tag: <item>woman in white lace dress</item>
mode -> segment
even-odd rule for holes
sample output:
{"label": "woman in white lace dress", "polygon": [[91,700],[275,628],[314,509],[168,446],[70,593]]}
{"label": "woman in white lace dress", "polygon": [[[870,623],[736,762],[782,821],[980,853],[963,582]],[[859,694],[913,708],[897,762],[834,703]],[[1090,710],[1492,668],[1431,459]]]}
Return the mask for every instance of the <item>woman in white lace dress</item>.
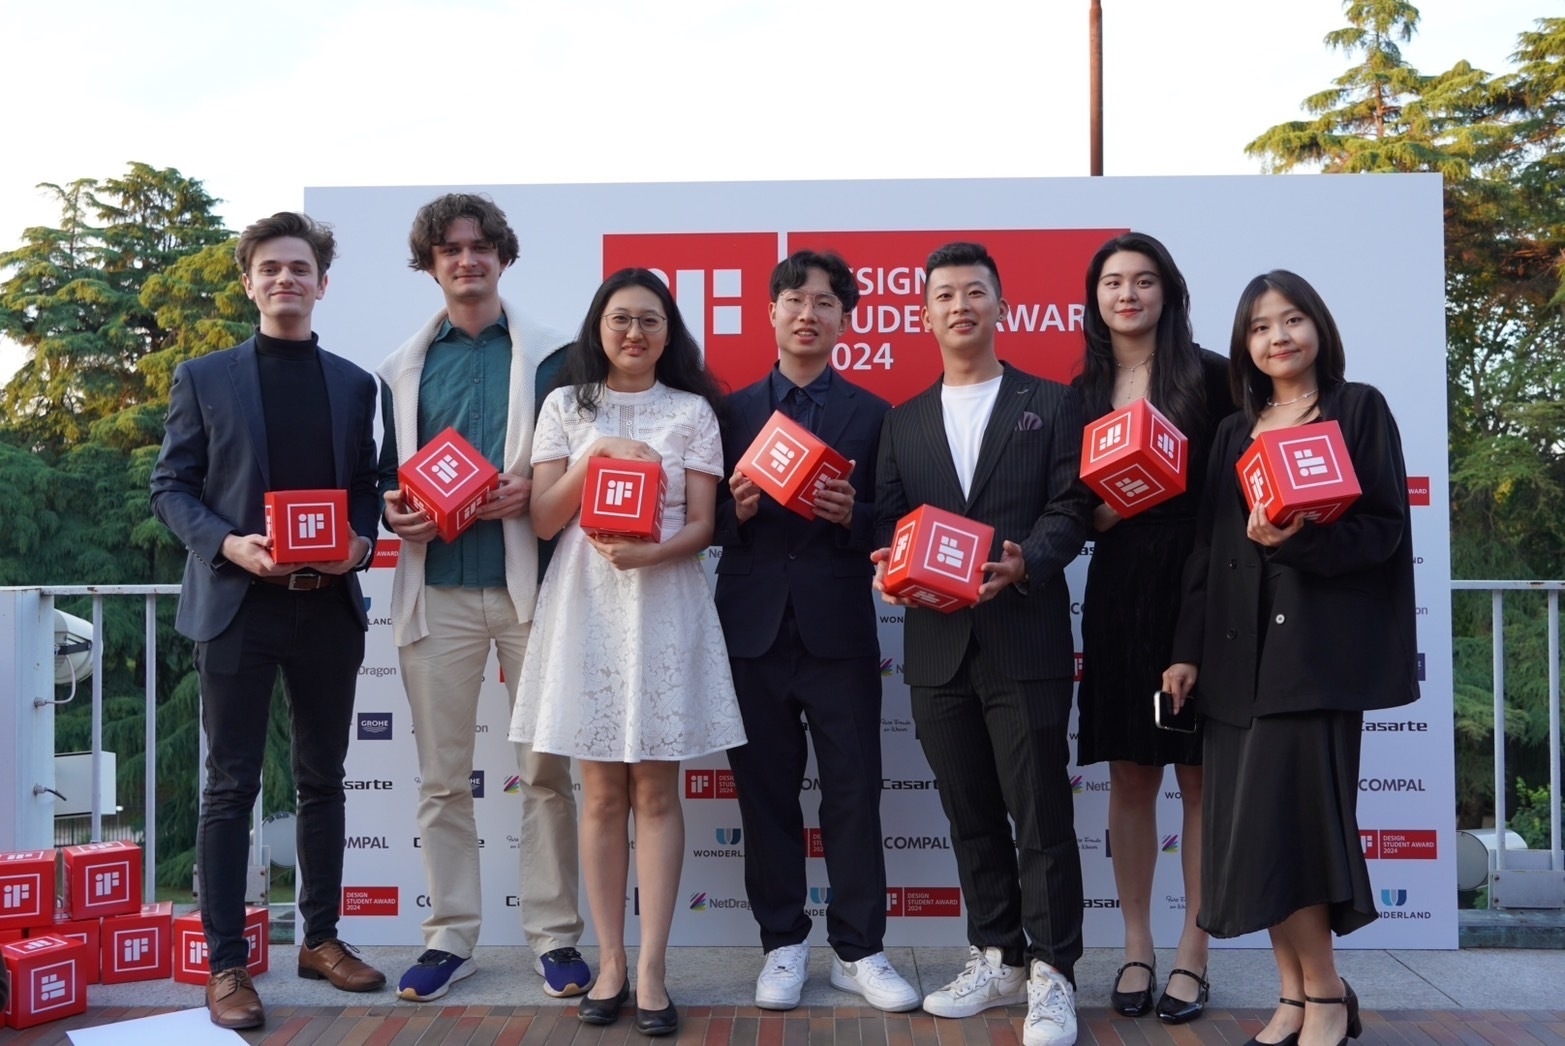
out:
{"label": "woman in white lace dress", "polygon": [[[578,1010],[583,1021],[612,1023],[630,992],[623,933],[629,856],[628,818],[635,813],[641,940],[637,974],[637,1028],[650,1035],[673,1032],[679,1019],[664,985],[666,946],[685,848],[678,782],[679,761],[745,743],[716,609],[696,555],[710,544],[723,461],[715,407],[720,395],[663,281],[645,269],[615,272],[599,289],[565,365],[568,384],[546,398],[534,435],[532,519],[539,537],[562,536],[540,590],[510,733],[511,740],[580,759],[583,782],[579,848],[590,908],[602,949],[599,978]],[[660,542],[586,533],[576,523],[588,458],[594,456],[661,461],[668,482]]]}

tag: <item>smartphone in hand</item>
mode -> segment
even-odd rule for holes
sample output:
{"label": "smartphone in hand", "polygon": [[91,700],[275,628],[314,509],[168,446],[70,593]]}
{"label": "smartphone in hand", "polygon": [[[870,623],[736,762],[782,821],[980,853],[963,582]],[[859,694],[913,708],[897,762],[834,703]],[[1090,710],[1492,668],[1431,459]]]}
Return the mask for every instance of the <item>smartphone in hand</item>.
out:
{"label": "smartphone in hand", "polygon": [[1160,729],[1187,734],[1195,733],[1197,728],[1197,713],[1193,700],[1187,697],[1177,715],[1174,710],[1174,699],[1172,694],[1166,691],[1159,690],[1154,693],[1154,714],[1156,726]]}

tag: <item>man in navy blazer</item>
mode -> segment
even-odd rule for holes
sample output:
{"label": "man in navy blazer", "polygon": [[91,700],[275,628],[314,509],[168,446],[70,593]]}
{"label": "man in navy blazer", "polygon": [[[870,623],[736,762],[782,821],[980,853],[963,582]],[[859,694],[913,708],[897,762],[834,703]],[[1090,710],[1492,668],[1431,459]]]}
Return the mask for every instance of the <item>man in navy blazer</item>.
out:
{"label": "man in navy blazer", "polygon": [[[297,972],[351,992],[378,989],[385,979],[336,936],[344,849],[344,764],[367,621],[357,574],[371,563],[379,511],[373,431],[375,385],[365,370],[319,348],[310,327],[314,304],[324,295],[335,242],[330,231],[302,214],[282,212],[247,227],[235,251],[246,291],[261,313],[258,332],[238,347],[186,361],[175,372],[162,448],[151,479],[151,509],[189,549],[175,625],[194,642],[208,752],[197,846],[201,906],[212,974],[205,992],[211,1020],[227,1028],[263,1025],[265,1013],[246,970],[244,900],[251,813],[258,793],[272,691],[281,671],[291,715],[292,762],[297,792],[298,905],[304,922]],[[340,562],[280,565],[272,559],[263,503],[267,491],[338,489],[348,492],[349,554]]]}
{"label": "man in navy blazer", "polygon": [[[847,263],[835,255],[800,250],[779,264],[770,279],[771,313],[780,360],[764,379],[731,395],[723,435],[728,487],[720,488],[715,540],[722,547],[716,597],[749,744],[729,750],[745,837],[746,890],[766,954],[756,988],[756,1006],[786,1010],[798,1004],[809,954],[805,838],[799,795],[808,753],[804,719],[814,743],[819,775],[821,833],[832,894],[825,911],[833,961],[831,982],[884,1010],[903,1011],[917,1007],[919,995],[891,966],[883,951],[886,882],[879,812],[881,784],[879,648],[868,555],[873,547],[875,466],[880,427],[889,404],[837,375],[829,363],[859,295]],[[855,464],[848,479],[828,481],[815,497],[815,518],[806,520],[762,492],[735,468],[774,410],[780,410]]]}
{"label": "man in navy blazer", "polygon": [[[1028,1002],[1023,1046],[1067,1046],[1076,1039],[1073,968],[1082,951],[1082,883],[1069,780],[1067,731],[1074,663],[1068,591],[1062,570],[1080,551],[1090,510],[1090,497],[1077,478],[1084,414],[1072,389],[1016,370],[996,357],[995,333],[1006,312],[996,263],[979,244],[951,243],[934,251],[926,262],[924,324],[940,346],[943,380],[887,414],[877,469],[878,544],[886,545],[899,518],[924,503],[994,526],[995,541],[978,605],[947,614],[908,603],[904,621],[904,671],[919,739],[934,772],[947,818],[967,914],[970,961],[952,982],[926,996],[923,1008],[939,1016],[966,1017],[993,1006]],[[876,549],[877,587],[890,549]]]}

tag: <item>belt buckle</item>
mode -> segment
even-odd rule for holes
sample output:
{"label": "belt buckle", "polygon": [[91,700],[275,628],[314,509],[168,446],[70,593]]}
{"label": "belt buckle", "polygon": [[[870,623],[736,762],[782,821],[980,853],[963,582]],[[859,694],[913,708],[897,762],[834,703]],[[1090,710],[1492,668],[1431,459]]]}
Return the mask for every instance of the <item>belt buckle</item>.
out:
{"label": "belt buckle", "polygon": [[317,573],[296,572],[288,575],[287,589],[291,591],[312,591],[320,588],[324,576]]}

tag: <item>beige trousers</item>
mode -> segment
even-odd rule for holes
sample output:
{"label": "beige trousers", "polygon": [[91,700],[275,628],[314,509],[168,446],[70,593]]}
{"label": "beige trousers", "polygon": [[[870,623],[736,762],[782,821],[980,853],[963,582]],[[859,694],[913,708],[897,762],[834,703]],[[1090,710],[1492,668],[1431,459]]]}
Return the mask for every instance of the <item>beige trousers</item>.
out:
{"label": "beige trousers", "polygon": [[[424,589],[430,635],[399,649],[401,672],[411,710],[421,778],[417,811],[431,911],[422,924],[426,947],[470,958],[479,938],[482,908],[478,838],[469,779],[473,766],[478,697],[491,646],[495,647],[513,708],[531,625],[520,623],[506,588],[470,589],[443,586]],[[579,866],[576,839],[576,804],[568,757],[534,753],[527,744],[515,744],[522,799],[520,842],[520,915],[527,942],[538,956],[557,947],[576,945],[584,928],[578,905]],[[497,728],[509,730],[509,715]]]}

